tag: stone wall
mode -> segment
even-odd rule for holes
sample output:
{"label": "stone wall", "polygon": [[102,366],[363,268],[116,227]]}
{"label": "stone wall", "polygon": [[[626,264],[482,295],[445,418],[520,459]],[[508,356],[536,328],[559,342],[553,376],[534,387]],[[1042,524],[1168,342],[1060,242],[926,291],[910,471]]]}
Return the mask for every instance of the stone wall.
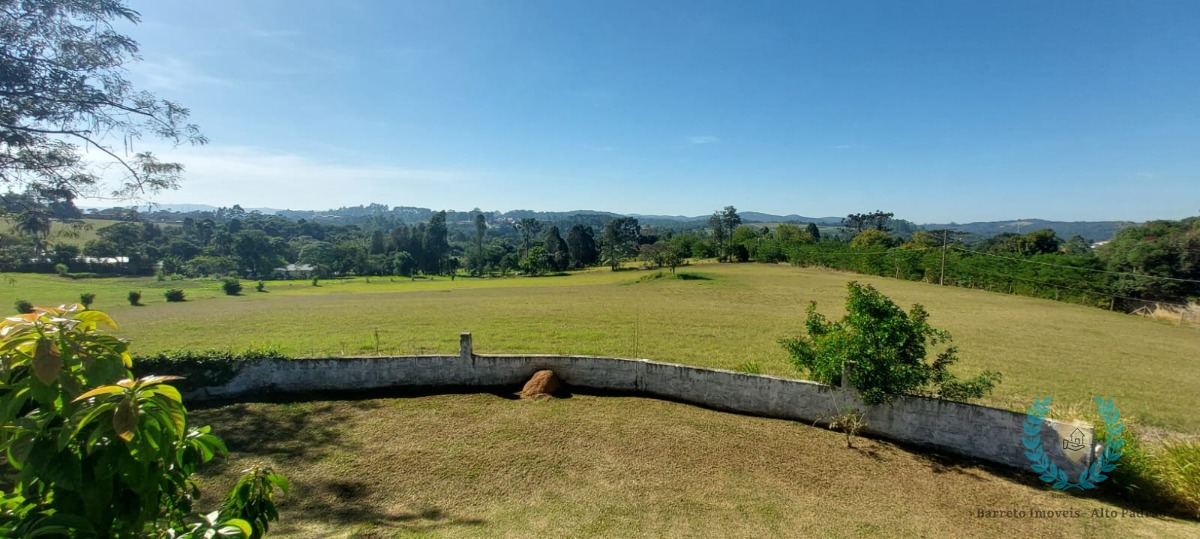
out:
{"label": "stone wall", "polygon": [[[847,406],[863,410],[869,423],[863,431],[878,437],[1030,470],[1021,441],[1025,414],[970,404],[917,397],[901,397],[889,405],[864,406],[855,392],[807,381],[636,359],[584,356],[538,355],[473,355],[469,334],[463,334],[459,355],[277,360],[247,361],[227,384],[188,392],[189,401],[250,399],[260,395],[406,387],[466,386],[477,387],[518,386],[539,370],[550,369],[565,383],[572,386],[659,396],[727,411],[801,421],[810,424],[827,422],[829,417]],[[1044,446],[1056,463],[1074,478],[1091,460],[1073,466],[1055,449],[1061,440],[1055,430],[1079,428],[1092,441],[1092,427],[1047,420],[1041,431]]]}

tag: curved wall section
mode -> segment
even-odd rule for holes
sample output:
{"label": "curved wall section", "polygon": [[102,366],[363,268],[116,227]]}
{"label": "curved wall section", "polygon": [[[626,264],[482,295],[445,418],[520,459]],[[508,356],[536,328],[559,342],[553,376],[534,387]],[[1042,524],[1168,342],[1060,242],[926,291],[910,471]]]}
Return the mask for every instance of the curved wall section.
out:
{"label": "curved wall section", "polygon": [[[469,335],[465,335],[459,355],[271,360],[246,361],[228,382],[187,392],[188,401],[248,399],[266,393],[279,394],[409,387],[467,386],[488,387],[520,385],[539,370],[550,369],[566,384],[578,387],[637,393],[668,398],[722,410],[813,423],[826,422],[830,416],[848,406],[863,410],[867,418],[866,433],[900,442],[919,445],[987,461],[1030,470],[1022,443],[1024,414],[965,403],[915,397],[903,397],[886,406],[865,406],[854,391],[806,381],[644,360],[588,356],[535,355],[476,355],[471,352]],[[1055,462],[1073,478],[1091,462],[1090,455],[1077,465],[1069,462],[1057,448],[1061,441],[1056,431],[1071,432],[1078,427],[1090,441],[1094,432],[1090,425],[1068,423],[1047,419],[1041,431],[1043,446]]]}

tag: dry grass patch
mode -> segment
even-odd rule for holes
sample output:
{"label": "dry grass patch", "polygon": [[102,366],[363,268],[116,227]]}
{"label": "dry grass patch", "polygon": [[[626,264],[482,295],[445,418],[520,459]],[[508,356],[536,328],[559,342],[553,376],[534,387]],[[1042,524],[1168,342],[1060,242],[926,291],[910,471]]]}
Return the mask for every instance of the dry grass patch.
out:
{"label": "dry grass patch", "polygon": [[[786,421],[735,415],[646,398],[577,395],[564,399],[518,401],[486,393],[352,401],[237,405],[195,412],[195,420],[213,423],[232,449],[231,460],[212,469],[207,495],[221,492],[242,468],[255,461],[266,461],[288,474],[294,489],[281,505],[283,516],[272,537],[402,537],[417,536],[516,537],[728,537],[793,536],[1058,537],[1101,536],[1190,537],[1200,533],[1200,525],[1153,518],[1092,518],[1092,509],[1123,510],[1104,502],[1067,495],[974,466],[940,460],[885,443],[865,439],[849,450],[841,434]],[[1080,518],[979,519],[979,509],[1030,509],[1080,511]]]}

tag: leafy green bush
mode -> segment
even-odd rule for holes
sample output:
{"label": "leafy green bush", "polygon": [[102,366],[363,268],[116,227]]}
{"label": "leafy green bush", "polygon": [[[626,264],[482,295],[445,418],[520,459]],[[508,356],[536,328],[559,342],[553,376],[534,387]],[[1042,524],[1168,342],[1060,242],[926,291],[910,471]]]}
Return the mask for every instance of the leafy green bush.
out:
{"label": "leafy green bush", "polygon": [[265,292],[265,282],[261,280],[256,283],[255,288],[257,292]]}
{"label": "leafy green bush", "polygon": [[226,277],[222,283],[222,288],[227,295],[238,295],[242,290],[242,286],[239,280],[233,277]]}
{"label": "leafy green bush", "polygon": [[94,302],[96,294],[88,292],[89,293],[82,293],[80,296],[80,302],[84,307],[85,309],[90,307]]}
{"label": "leafy green bush", "polygon": [[248,361],[264,359],[288,359],[289,357],[273,347],[259,348],[252,347],[239,352],[228,350],[204,350],[200,351],[188,350],[166,351],[134,357],[135,373],[155,373],[182,377],[176,384],[184,392],[200,388],[221,385],[231,380]]}
{"label": "leafy green bush", "polygon": [[128,291],[127,298],[131,306],[139,306],[140,304],[141,295],[140,291]]}
{"label": "leafy green bush", "polygon": [[959,380],[949,373],[948,367],[957,361],[956,350],[953,346],[943,349],[932,362],[926,362],[927,347],[951,342],[950,334],[927,324],[928,314],[921,305],[916,305],[907,313],[871,286],[850,282],[848,286],[847,313],[841,321],[832,322],[817,312],[815,301],[809,306],[806,321],[807,336],[781,340],[780,344],[789,351],[794,364],[820,382],[833,385],[839,384],[846,361],[857,362],[850,374],[850,382],[861,394],[864,403],[871,405],[887,403],[901,395],[912,394],[959,400],[978,399],[990,392],[1000,380],[1000,373],[986,372],[970,380]]}
{"label": "leafy green bush", "polygon": [[193,475],[199,466],[227,453],[225,445],[208,427],[191,426],[179,390],[167,384],[173,377],[150,376],[134,379],[127,342],[101,332],[100,326],[116,327],[110,318],[100,311],[52,308],[34,318],[0,320],[0,361],[7,367],[0,371],[0,449],[13,467],[4,480],[10,491],[0,498],[0,537],[261,537],[268,521],[277,519],[273,489],[287,489],[287,482],[269,469],[253,469],[237,484],[220,509],[202,516],[191,512],[199,491]]}
{"label": "leafy green bush", "polygon": [[66,264],[62,263],[57,263],[59,264],[55,264],[55,269],[56,273],[60,276],[66,276],[69,272],[69,268]]}
{"label": "leafy green bush", "polygon": [[17,300],[15,303],[15,307],[18,313],[23,314],[28,314],[34,312],[34,305],[27,300]]}
{"label": "leafy green bush", "polygon": [[180,289],[169,289],[164,292],[164,296],[167,302],[181,302],[185,301],[185,297],[186,295],[184,291]]}

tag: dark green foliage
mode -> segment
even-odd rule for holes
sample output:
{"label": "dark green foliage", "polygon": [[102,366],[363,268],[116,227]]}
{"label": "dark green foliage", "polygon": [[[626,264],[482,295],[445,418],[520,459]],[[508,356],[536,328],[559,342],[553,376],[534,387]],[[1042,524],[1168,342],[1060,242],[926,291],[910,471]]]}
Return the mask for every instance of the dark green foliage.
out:
{"label": "dark green foliage", "polygon": [[28,314],[34,312],[34,305],[30,301],[26,300],[16,300],[15,305],[16,311],[21,314]]}
{"label": "dark green foliage", "polygon": [[239,295],[243,288],[243,286],[237,278],[232,277],[228,277],[222,280],[222,288],[226,295]]}
{"label": "dark green foliage", "polygon": [[230,381],[247,362],[265,359],[288,359],[289,357],[273,348],[250,348],[239,352],[214,350],[193,351],[189,350],[167,351],[148,355],[134,356],[134,373],[140,375],[152,374],[180,376],[184,379],[177,381],[173,384],[184,392],[202,388],[222,385]]}
{"label": "dark green foliage", "polygon": [[571,268],[578,269],[594,265],[598,261],[599,255],[592,227],[580,224],[574,224],[568,232],[566,240]]}
{"label": "dark green foliage", "polygon": [[641,227],[636,218],[626,217],[612,219],[605,224],[601,238],[601,261],[615,271],[623,261],[632,257],[637,253],[637,248]]}
{"label": "dark green foliage", "polygon": [[85,308],[89,308],[93,304],[95,300],[96,294],[88,292],[89,293],[82,293],[80,296],[80,302]]}
{"label": "dark green foliage", "polygon": [[[1200,297],[1200,217],[1193,217],[1177,221],[1154,221],[1122,230],[1106,245],[1098,249],[1097,253],[1110,270],[1134,274],[1114,277],[1113,287],[1119,294],[1154,300],[1177,301],[1181,298]],[[1167,278],[1154,279],[1139,277],[1143,275]]]}
{"label": "dark green foliage", "polygon": [[55,266],[55,271],[58,275],[63,276],[67,276],[69,273],[69,267],[64,263],[56,263]]}
{"label": "dark green foliage", "polygon": [[570,259],[568,246],[565,240],[561,236],[557,226],[551,226],[547,231],[544,244],[544,249],[547,256],[551,271],[562,271],[570,268]]}
{"label": "dark green foliage", "polygon": [[916,305],[907,313],[871,286],[852,282],[848,284],[847,313],[841,321],[830,321],[816,311],[816,302],[809,305],[806,323],[807,336],[779,341],[789,352],[795,365],[820,382],[833,385],[840,384],[844,364],[848,361],[857,362],[850,375],[850,381],[861,394],[864,402],[872,405],[886,403],[901,395],[914,394],[959,400],[977,399],[989,393],[1000,378],[999,373],[986,372],[970,380],[957,380],[947,369],[957,361],[956,350],[953,346],[946,347],[930,362],[926,360],[928,348],[950,343],[950,334],[927,324],[928,314],[921,305]]}
{"label": "dark green foliage", "polygon": [[551,259],[544,249],[540,246],[535,246],[531,247],[521,261],[520,269],[527,275],[532,276],[541,276],[546,274],[551,268]]}
{"label": "dark green foliage", "polygon": [[255,288],[257,292],[265,292],[265,282],[260,280],[256,283]]}
{"label": "dark green foliage", "polygon": [[131,306],[139,306],[141,298],[141,291],[129,291],[127,295],[127,299]]}
{"label": "dark green foliage", "polygon": [[185,297],[186,295],[184,291],[180,289],[169,289],[164,292],[164,296],[167,302],[181,302],[185,301]]}

